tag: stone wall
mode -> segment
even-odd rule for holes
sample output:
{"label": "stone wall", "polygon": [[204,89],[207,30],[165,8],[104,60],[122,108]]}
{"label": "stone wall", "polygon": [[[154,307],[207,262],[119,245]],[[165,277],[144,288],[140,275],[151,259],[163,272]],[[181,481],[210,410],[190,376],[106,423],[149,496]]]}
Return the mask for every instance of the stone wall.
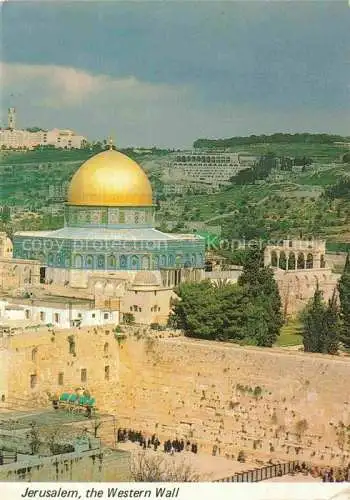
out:
{"label": "stone wall", "polygon": [[66,481],[91,481],[95,482],[112,481],[126,481],[130,480],[130,455],[127,451],[103,449],[105,450],[97,450],[81,453],[69,453],[62,455],[57,455],[52,457],[38,458],[34,457],[22,463],[20,462],[4,465],[0,467],[0,481],[48,482],[53,481],[61,482]]}
{"label": "stone wall", "polygon": [[[350,387],[348,383],[350,372],[350,358],[345,356],[314,355],[290,350],[241,347],[232,345],[177,337],[160,338],[127,335],[116,340],[112,328],[102,327],[52,332],[44,329],[1,338],[0,378],[6,399],[0,406],[18,407],[18,401],[27,401],[34,406],[40,401],[47,401],[47,392],[72,392],[78,387],[86,387],[95,398],[99,412],[116,415],[116,426],[137,429],[151,434],[155,431],[161,439],[179,437],[198,442],[200,452],[210,452],[216,444],[221,455],[236,458],[239,450],[245,450],[246,454],[290,460],[299,459],[334,465],[350,460]],[[103,441],[113,443],[114,423],[104,429]],[[75,356],[69,350],[69,335],[75,338]],[[87,382],[81,381],[81,371],[87,369]],[[59,372],[64,374],[63,386],[58,383]],[[109,366],[109,381],[105,377],[105,366]],[[31,387],[31,378],[36,375],[35,387]],[[151,332],[155,337],[159,337],[163,332]]]}
{"label": "stone wall", "polygon": [[[119,377],[118,356],[118,342],[115,338],[111,326],[85,328],[73,328],[66,330],[56,330],[44,328],[25,330],[21,333],[11,336],[6,336],[0,339],[0,357],[7,361],[8,370],[7,384],[2,390],[5,397],[5,403],[18,398],[32,402],[39,399],[44,401],[46,393],[74,392],[76,388],[83,387],[90,392],[92,396],[96,398],[97,405],[103,404],[107,400],[110,405],[113,401],[113,389],[118,382]],[[1,373],[0,380],[4,376],[2,372],[6,369],[6,363],[0,367]],[[82,370],[86,370],[86,380],[82,380]],[[74,349],[70,348],[70,339],[74,341]],[[107,375],[104,370],[109,367]]]}
{"label": "stone wall", "polygon": [[286,271],[279,269],[275,269],[275,278],[277,282],[282,303],[282,309],[285,316],[296,316],[300,311],[304,309],[308,302],[314,295],[318,283],[318,285],[323,294],[323,298],[326,303],[332,296],[337,287],[338,281],[341,275],[332,272],[329,268],[325,269],[310,269],[291,271]]}
{"label": "stone wall", "polygon": [[211,452],[213,445],[217,444],[221,454],[236,458],[239,450],[243,449],[249,454],[266,454],[289,460],[296,458],[323,463],[340,463],[344,454],[345,461],[350,459],[350,388],[348,382],[350,374],[350,359],[345,357],[334,357],[273,349],[244,348],[230,345],[182,338],[157,340],[147,339],[143,341],[128,340],[120,346],[120,385],[116,388],[118,404],[115,409],[119,425],[141,429],[150,433],[156,432],[163,438],[182,437],[198,441],[200,449]]}
{"label": "stone wall", "polygon": [[19,289],[27,287],[29,285],[38,285],[40,281],[40,263],[37,261],[21,259],[16,259],[0,257],[0,290],[2,289],[7,291],[13,289]]}

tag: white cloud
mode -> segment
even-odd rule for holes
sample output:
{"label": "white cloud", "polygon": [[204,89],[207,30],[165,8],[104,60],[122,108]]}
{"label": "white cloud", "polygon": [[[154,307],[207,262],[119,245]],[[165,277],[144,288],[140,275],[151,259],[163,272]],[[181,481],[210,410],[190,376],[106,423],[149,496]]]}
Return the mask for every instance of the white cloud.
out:
{"label": "white cloud", "polygon": [[[90,99],[108,98],[111,104],[124,96],[133,98],[137,100],[164,98],[173,98],[179,93],[187,92],[185,88],[177,88],[172,86],[151,84],[139,81],[133,76],[118,79],[105,75],[95,75],[74,68],[61,66],[16,64],[0,63],[0,71],[2,75],[3,88],[19,89],[31,95],[35,102],[40,102],[45,98],[45,103],[59,109],[62,105],[73,107]],[[40,87],[41,92],[35,92]]]}
{"label": "white cloud", "polygon": [[108,75],[95,75],[75,68],[51,65],[36,65],[0,63],[0,74],[2,83],[1,98],[1,108],[4,113],[3,124],[6,119],[5,109],[9,106],[17,107],[18,127],[39,126],[46,128],[71,128],[91,139],[102,138],[112,134],[120,146],[133,145],[183,147],[189,147],[197,137],[230,137],[237,135],[268,133],[279,131],[297,132],[307,131],[340,133],[346,129],[347,115],[341,111],[330,113],[320,109],[312,112],[302,106],[298,109],[289,110],[256,108],[247,103],[228,103],[209,102],[200,97],[198,89],[188,86],[157,84],[141,81],[131,75],[125,78],[114,78]]}

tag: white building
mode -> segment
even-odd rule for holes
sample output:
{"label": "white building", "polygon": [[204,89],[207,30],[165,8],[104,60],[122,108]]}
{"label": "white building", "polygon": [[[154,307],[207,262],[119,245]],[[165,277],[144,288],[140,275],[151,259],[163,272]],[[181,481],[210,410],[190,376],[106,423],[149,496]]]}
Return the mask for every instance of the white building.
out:
{"label": "white building", "polygon": [[247,168],[247,163],[240,163],[240,157],[238,153],[200,152],[184,152],[176,155],[167,172],[170,177],[174,179],[181,179],[194,182],[205,183],[217,188],[221,186],[229,183],[230,178],[237,174],[241,170]]}
{"label": "white building", "polygon": [[89,303],[82,301],[53,301],[50,303],[46,300],[26,300],[24,299],[18,300],[11,298],[11,302],[4,300],[0,300],[0,322],[23,321],[33,325],[52,325],[58,328],[69,328],[75,326],[94,326],[110,324],[119,324],[119,311],[90,307]]}
{"label": "white building", "polygon": [[4,129],[0,129],[0,149],[32,149],[38,146],[52,146],[56,148],[62,148],[69,149],[74,148],[81,149],[86,143],[86,138],[80,135],[76,135],[74,131],[67,129],[63,130],[55,128],[47,131],[41,130],[33,132],[28,130],[16,129],[15,126],[16,120],[15,109],[11,107],[8,111],[8,127]]}

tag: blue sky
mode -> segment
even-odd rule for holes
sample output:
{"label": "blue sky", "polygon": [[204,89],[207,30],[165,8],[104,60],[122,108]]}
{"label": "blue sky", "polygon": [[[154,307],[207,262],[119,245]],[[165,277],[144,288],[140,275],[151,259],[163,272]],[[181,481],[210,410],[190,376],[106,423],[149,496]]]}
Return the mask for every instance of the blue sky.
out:
{"label": "blue sky", "polygon": [[92,139],[113,134],[120,145],[189,146],[197,137],[225,137],[281,131],[294,132],[330,132],[350,135],[350,10],[347,1],[264,1],[224,2],[217,1],[127,2],[107,1],[101,2],[31,1],[7,1],[2,6],[1,46],[2,73],[2,114],[10,104],[17,107],[19,126],[70,127]]}

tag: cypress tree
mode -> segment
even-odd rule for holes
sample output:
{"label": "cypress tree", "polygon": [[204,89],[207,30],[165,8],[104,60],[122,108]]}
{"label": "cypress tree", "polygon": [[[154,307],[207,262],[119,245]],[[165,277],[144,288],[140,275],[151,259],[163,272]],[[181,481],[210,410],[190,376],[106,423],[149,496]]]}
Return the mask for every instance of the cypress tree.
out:
{"label": "cypress tree", "polygon": [[323,295],[317,282],[316,290],[313,297],[302,315],[303,327],[302,333],[304,349],[307,352],[324,352],[324,346],[325,326],[324,324],[326,308],[323,299]]}
{"label": "cypress tree", "polygon": [[339,311],[337,301],[336,291],[334,290],[332,297],[329,301],[328,306],[325,312],[324,321],[323,348],[323,352],[330,354],[337,354],[339,346]]}
{"label": "cypress tree", "polygon": [[346,260],[345,266],[341,277],[338,284],[338,288],[340,301],[340,314],[341,320],[340,339],[343,344],[346,348],[350,348],[350,255],[348,252]]}

